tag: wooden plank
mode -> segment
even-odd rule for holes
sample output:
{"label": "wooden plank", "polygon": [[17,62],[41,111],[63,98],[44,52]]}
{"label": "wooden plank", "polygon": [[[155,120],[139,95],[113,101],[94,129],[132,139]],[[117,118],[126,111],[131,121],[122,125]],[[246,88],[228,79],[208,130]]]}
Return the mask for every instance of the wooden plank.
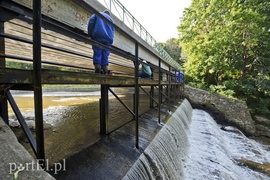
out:
{"label": "wooden plank", "polygon": [[[73,39],[54,32],[53,31],[42,29],[42,43],[51,44],[55,47],[61,48],[92,57],[93,55],[92,46],[83,42],[77,41]],[[42,48],[42,60],[44,61],[53,62],[88,68],[94,68],[93,64],[93,60],[90,58],[83,57],[62,52],[46,48]],[[6,33],[14,35],[23,38],[31,40],[32,31],[31,29],[31,25],[25,22],[21,21],[17,19],[14,19],[4,24]],[[32,45],[6,38],[5,40],[6,46],[6,54],[24,57],[28,58],[32,58]],[[110,64],[108,68],[116,72],[133,73],[133,69],[123,67],[112,64],[114,63],[121,64],[129,67],[133,67],[133,63],[132,61],[111,53],[109,57]],[[8,62],[12,59],[7,59]]]}
{"label": "wooden plank", "polygon": [[[82,72],[61,71],[53,70],[46,70],[42,69],[42,84],[107,84],[113,86],[134,86],[134,82],[135,82],[133,77],[119,76],[111,76],[95,74],[96,73]],[[0,68],[0,84],[14,84],[29,85],[33,84],[33,74],[32,70],[13,69],[9,68]],[[139,85],[158,85],[158,81],[147,79],[139,78]],[[164,85],[169,82],[163,82]]]}

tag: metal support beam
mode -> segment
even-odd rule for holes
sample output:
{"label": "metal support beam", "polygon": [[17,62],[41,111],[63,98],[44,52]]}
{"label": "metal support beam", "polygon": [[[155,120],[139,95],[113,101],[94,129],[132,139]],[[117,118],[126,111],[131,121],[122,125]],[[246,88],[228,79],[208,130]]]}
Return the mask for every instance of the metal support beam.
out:
{"label": "metal support beam", "polygon": [[161,121],[161,113],[160,115],[161,109],[162,98],[161,91],[161,86],[162,88],[161,83],[162,78],[161,65],[161,59],[159,59],[159,83],[158,88],[159,86],[158,90],[159,88],[158,99],[159,99],[158,106],[158,121],[159,125]]}
{"label": "metal support beam", "polygon": [[45,167],[45,155],[44,140],[43,119],[42,89],[41,74],[41,0],[33,0],[33,67],[34,89],[34,94],[35,116],[36,137],[37,149],[37,159],[41,159],[40,160],[39,162],[42,167]]}
{"label": "metal support beam", "polygon": [[183,99],[184,97],[184,91],[185,87],[184,89],[184,83],[181,83],[179,89],[180,87],[180,99]]}
{"label": "metal support beam", "polygon": [[[154,86],[151,86],[150,95],[150,108],[151,108],[155,107],[153,105],[154,100],[153,102],[154,95]],[[158,106],[158,101],[157,104]],[[153,98],[151,98],[152,96]]]}
{"label": "metal support beam", "polygon": [[117,99],[130,113],[134,116],[135,114],[122,100],[116,95],[118,94],[115,94],[109,87],[109,90]]}
{"label": "metal support beam", "polygon": [[139,146],[139,85],[138,80],[139,76],[138,78],[139,72],[139,59],[138,52],[139,46],[138,42],[136,42],[135,47],[135,58],[136,56],[135,64],[135,101],[134,103],[135,107],[134,107],[136,127],[135,126],[136,130],[136,141],[135,146],[138,150]]}
{"label": "metal support beam", "polygon": [[[136,107],[135,102],[136,102],[135,97],[136,99],[135,93],[133,93],[133,113],[134,111],[135,112],[135,105]],[[133,120],[135,120],[135,113],[134,113],[133,117]]]}
{"label": "metal support beam", "polygon": [[[160,92],[161,92],[161,95],[165,96],[167,99],[170,98],[163,92],[163,85],[161,85],[161,89]],[[163,100],[161,99],[161,100]],[[157,87],[156,87],[157,88]],[[162,102],[162,101],[161,102]]]}
{"label": "metal support beam", "polygon": [[174,104],[176,104],[177,100],[177,92],[176,85],[174,85],[173,87],[172,85],[173,92],[173,96]]}
{"label": "metal support beam", "polygon": [[9,125],[8,112],[8,110],[7,99],[5,95],[5,91],[0,91],[0,115],[6,124]]}
{"label": "metal support beam", "polygon": [[165,92],[166,96],[166,101],[167,101],[171,100],[169,98],[169,85],[166,85],[166,94]]}
{"label": "metal support beam", "polygon": [[[157,103],[158,105],[158,102],[153,98],[155,97],[151,96],[152,95],[147,92],[146,93],[146,89],[145,91],[140,85],[140,89],[142,89],[149,98],[150,96],[151,101],[153,101]],[[150,91],[150,93],[151,93],[151,92]]]}
{"label": "metal support beam", "polygon": [[[1,36],[0,37],[0,54],[5,54],[5,38]],[[0,67],[5,67],[6,61],[5,62],[5,57],[0,57]],[[0,33],[3,34],[4,34],[4,22],[2,21],[0,21]]]}
{"label": "metal support beam", "polygon": [[10,92],[11,91],[6,91],[6,94],[11,107],[12,107],[13,110],[23,130],[33,150],[36,156],[37,156],[37,150],[36,141],[33,136],[24,119],[14,99]]}
{"label": "metal support beam", "polygon": [[168,77],[169,85],[167,87],[168,92],[167,90],[167,92],[169,104],[169,111],[171,111],[171,105],[170,101],[171,97],[170,95],[171,89],[171,66],[169,66],[169,70]]}
{"label": "metal support beam", "polygon": [[[0,89],[0,115],[6,124],[9,124],[8,117],[8,111],[7,100],[5,96],[5,92]],[[1,37],[0,38],[0,54],[5,54],[5,38]],[[0,67],[4,67],[6,66],[6,62],[5,57],[0,57]],[[4,33],[4,21],[1,21],[0,19],[0,33]]]}
{"label": "metal support beam", "polygon": [[108,102],[109,104],[108,97],[108,85],[101,85],[101,91],[100,108],[100,133],[103,134],[107,134],[108,126]]}

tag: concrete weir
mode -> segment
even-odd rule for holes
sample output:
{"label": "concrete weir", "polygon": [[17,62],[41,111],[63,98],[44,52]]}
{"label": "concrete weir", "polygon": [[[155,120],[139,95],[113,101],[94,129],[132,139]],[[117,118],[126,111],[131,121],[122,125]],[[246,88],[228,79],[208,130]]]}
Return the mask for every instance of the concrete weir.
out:
{"label": "concrete weir", "polygon": [[125,180],[152,179],[183,179],[184,177],[182,170],[183,170],[183,164],[182,162],[187,153],[188,148],[187,137],[189,131],[188,127],[191,121],[192,113],[192,107],[189,102],[189,101],[185,99],[168,121],[145,150],[140,156],[139,158],[132,167],[123,178]]}

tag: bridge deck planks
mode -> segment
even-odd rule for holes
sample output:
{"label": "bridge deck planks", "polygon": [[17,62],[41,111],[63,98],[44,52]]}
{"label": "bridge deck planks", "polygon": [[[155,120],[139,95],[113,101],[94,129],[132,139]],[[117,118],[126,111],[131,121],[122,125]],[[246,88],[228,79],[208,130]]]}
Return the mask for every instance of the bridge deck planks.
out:
{"label": "bridge deck planks", "polygon": [[[44,61],[53,62],[88,68],[94,68],[92,59],[93,53],[92,46],[83,42],[78,41],[55,32],[46,29],[42,29],[42,43],[50,45],[53,44],[54,47],[56,47],[82,54],[83,55],[89,56],[89,58],[75,55],[50,49],[48,48],[42,47],[42,60]],[[14,19],[5,23],[5,33],[30,40],[32,40],[32,25],[18,19]],[[16,41],[5,37],[6,48],[5,49],[5,53],[9,55],[19,56],[21,57],[32,58],[32,44],[28,44],[23,42]],[[134,73],[133,66],[134,68],[133,62],[127,59],[111,53],[109,59],[110,63],[109,67],[112,71],[132,74]],[[14,59],[6,58],[6,61],[14,61]],[[114,63],[123,65],[128,67],[122,67]]]}

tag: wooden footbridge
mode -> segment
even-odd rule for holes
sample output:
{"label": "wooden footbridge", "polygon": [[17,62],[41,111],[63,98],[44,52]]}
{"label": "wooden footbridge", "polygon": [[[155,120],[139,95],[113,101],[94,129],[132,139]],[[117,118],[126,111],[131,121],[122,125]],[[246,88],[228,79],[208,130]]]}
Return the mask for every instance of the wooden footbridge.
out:
{"label": "wooden footbridge", "polygon": [[[141,37],[114,15],[115,38],[113,46],[109,48],[88,38],[86,30],[89,17],[94,13],[98,14],[106,8],[97,1],[83,0],[10,0],[0,0],[0,7],[0,108],[0,115],[8,125],[8,102],[12,108],[36,155],[37,159],[45,159],[44,143],[42,93],[42,85],[47,84],[99,84],[101,93],[100,104],[100,133],[104,134],[108,133],[107,123],[108,119],[108,97],[110,92],[120,101],[133,116],[136,123],[136,139],[135,146],[139,149],[139,132],[138,128],[139,118],[139,96],[141,90],[150,97],[150,107],[159,106],[159,123],[160,121],[160,104],[166,100],[174,100],[180,96],[179,85],[175,80],[175,72],[180,70],[180,65],[174,61],[165,57],[156,50],[157,45],[153,42],[149,43],[149,36]],[[30,90],[34,92],[35,117],[36,137],[35,139],[27,125],[10,91],[11,90]],[[96,45],[110,50],[111,54],[109,58],[110,63],[109,67],[113,72],[113,76],[99,75],[94,73],[92,45]],[[130,87],[134,88],[134,107],[131,109],[123,103],[119,97],[113,92],[112,87]],[[138,78],[139,66],[143,59],[148,61],[154,72],[153,79],[144,79]],[[154,92],[156,88],[158,94],[158,98],[154,99]],[[151,88],[150,92],[145,91],[145,87]],[[144,31],[139,32],[142,35]]]}

